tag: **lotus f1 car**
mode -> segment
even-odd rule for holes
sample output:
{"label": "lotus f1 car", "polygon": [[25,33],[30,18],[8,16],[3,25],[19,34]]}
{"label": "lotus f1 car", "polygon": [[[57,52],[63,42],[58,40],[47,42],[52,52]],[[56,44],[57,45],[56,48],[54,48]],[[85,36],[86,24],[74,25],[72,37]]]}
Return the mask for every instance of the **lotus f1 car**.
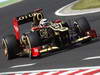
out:
{"label": "lotus f1 car", "polygon": [[[7,58],[7,59],[11,59],[16,57],[17,55],[22,56],[25,54],[26,54],[31,58],[38,57],[42,55],[43,53],[47,53],[47,52],[55,50],[60,49],[67,46],[76,44],[77,43],[83,43],[81,44],[88,42],[97,37],[96,31],[91,29],[91,28],[86,18],[84,17],[74,19],[70,25],[66,22],[63,21],[59,19],[52,21],[46,21],[48,20],[44,18],[43,11],[41,9],[37,9],[32,12],[25,15],[20,16],[13,19],[13,24],[14,32],[15,34],[8,35],[3,37],[2,42],[2,47],[4,54]],[[29,22],[33,22],[33,25],[29,32],[27,32],[23,34],[20,33],[20,26]]]}

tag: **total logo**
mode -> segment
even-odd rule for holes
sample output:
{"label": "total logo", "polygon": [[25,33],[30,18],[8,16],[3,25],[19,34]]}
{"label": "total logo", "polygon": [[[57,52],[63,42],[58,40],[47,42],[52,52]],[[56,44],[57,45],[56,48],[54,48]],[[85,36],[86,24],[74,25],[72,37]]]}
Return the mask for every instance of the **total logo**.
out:
{"label": "total logo", "polygon": [[4,2],[9,0],[0,0],[0,2]]}

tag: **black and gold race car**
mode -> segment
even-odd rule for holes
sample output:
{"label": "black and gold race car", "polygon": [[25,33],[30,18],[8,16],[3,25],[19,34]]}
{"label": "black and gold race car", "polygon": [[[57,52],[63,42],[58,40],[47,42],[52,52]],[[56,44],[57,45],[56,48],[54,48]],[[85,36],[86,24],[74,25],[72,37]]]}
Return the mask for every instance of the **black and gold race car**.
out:
{"label": "black and gold race car", "polygon": [[[96,31],[91,29],[91,28],[86,18],[84,17],[77,18],[73,19],[72,23],[70,25],[66,22],[63,21],[59,19],[53,21],[49,21],[45,24],[40,24],[40,21],[44,19],[45,19],[42,9],[37,9],[32,12],[25,15],[20,16],[13,19],[13,24],[14,32],[15,34],[8,35],[3,37],[2,40],[2,49],[4,53],[4,54],[7,58],[8,59],[12,59],[16,57],[17,56],[22,56],[26,54],[31,58],[38,57],[45,53],[56,50],[64,48],[64,47],[73,45],[77,43],[83,43],[81,44],[88,42],[97,37]],[[29,32],[27,32],[21,35],[20,30],[20,26],[31,21],[33,24]]]}

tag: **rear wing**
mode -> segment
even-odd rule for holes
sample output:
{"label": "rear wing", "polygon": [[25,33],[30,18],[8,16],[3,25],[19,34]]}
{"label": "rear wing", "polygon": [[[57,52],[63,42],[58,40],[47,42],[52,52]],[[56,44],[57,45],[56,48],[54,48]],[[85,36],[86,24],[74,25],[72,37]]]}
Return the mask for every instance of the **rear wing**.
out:
{"label": "rear wing", "polygon": [[14,18],[12,22],[13,24],[14,31],[17,39],[19,40],[20,38],[20,30],[19,26],[26,23],[31,22],[32,22],[36,25],[38,25],[41,19],[45,18],[44,17],[42,9],[37,9],[32,12],[28,13],[29,14],[19,16]]}
{"label": "rear wing", "polygon": [[40,20],[44,18],[44,16],[42,10],[43,9],[35,9],[34,11],[29,13],[25,15],[21,15],[21,16],[15,18],[17,21],[19,25],[24,24],[30,22],[40,21]]}

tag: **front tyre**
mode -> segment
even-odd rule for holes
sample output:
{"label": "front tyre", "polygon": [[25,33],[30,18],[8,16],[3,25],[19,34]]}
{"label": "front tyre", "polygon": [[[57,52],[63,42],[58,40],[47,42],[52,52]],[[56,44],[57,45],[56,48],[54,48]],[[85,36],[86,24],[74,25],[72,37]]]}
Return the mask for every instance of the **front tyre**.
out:
{"label": "front tyre", "polygon": [[[76,25],[77,29],[76,31],[77,31],[79,36],[82,37],[87,36],[86,33],[86,32],[91,30],[91,28],[88,21],[85,17],[81,17],[76,19],[75,20],[74,22],[76,23],[77,27]],[[86,43],[92,40],[90,39],[92,38],[88,38],[88,39],[82,41],[82,43]],[[75,25],[75,24],[74,24],[74,25]]]}
{"label": "front tyre", "polygon": [[78,29],[80,34],[78,35],[85,36],[86,32],[91,30],[91,28],[88,21],[85,17],[81,17],[76,19],[75,18],[74,23],[77,23],[73,25],[76,25],[77,29]]}

